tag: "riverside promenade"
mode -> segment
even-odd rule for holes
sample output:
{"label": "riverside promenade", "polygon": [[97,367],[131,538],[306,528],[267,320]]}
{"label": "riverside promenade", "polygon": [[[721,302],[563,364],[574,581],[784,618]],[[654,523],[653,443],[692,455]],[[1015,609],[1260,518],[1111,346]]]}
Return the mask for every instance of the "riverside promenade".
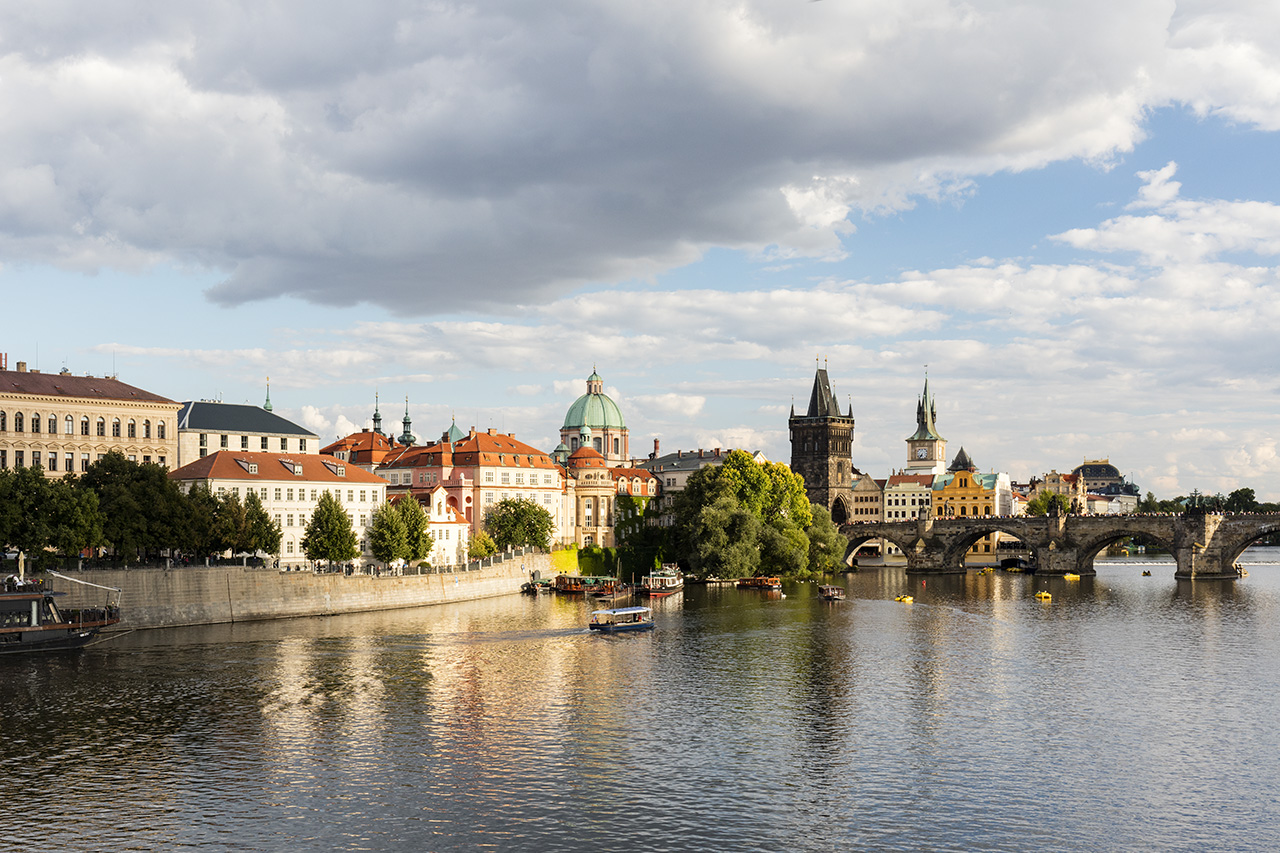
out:
{"label": "riverside promenade", "polygon": [[[89,570],[74,573],[77,579],[122,590],[119,630],[216,624],[406,608],[514,594],[534,570],[545,576],[552,574],[552,560],[548,553],[532,552],[502,555],[452,571],[406,575],[322,573],[236,566]],[[49,579],[51,588],[69,593],[58,601],[60,607],[71,608],[101,605],[105,591],[56,578]]]}

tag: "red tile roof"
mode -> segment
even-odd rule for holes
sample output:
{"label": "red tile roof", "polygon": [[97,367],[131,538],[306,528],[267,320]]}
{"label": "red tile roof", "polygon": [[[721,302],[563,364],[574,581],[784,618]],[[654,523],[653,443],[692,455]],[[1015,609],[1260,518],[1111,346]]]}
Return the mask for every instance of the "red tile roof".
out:
{"label": "red tile roof", "polygon": [[543,451],[519,441],[509,435],[495,432],[475,432],[453,443],[443,442],[424,447],[416,446],[395,451],[383,461],[381,467],[407,468],[412,467],[433,467],[442,464],[439,457],[446,453],[452,453],[452,467],[487,466],[554,469],[558,467],[552,458]]}
{"label": "red tile roof", "polygon": [[935,477],[931,474],[908,475],[906,474],[896,474],[890,476],[887,483],[888,486],[912,484],[923,486],[931,486]]}
{"label": "red tile roof", "polygon": [[[169,478],[175,480],[203,480],[216,479],[262,481],[280,481],[296,479],[301,482],[386,484],[386,480],[350,464],[345,464],[330,457],[313,454],[255,453],[223,450],[196,460],[168,474]],[[293,472],[296,465],[302,465],[302,475]],[[256,473],[250,473],[250,465],[256,465]],[[343,470],[343,475],[338,475],[337,470]]]}

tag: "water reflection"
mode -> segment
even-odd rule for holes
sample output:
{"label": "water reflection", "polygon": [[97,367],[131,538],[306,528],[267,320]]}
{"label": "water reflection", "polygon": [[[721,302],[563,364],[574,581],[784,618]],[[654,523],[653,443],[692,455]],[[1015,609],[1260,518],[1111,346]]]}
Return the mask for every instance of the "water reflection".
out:
{"label": "water reflection", "polygon": [[[64,849],[447,850],[591,850],[638,846],[669,850],[920,850],[1275,849],[1280,839],[1270,811],[1277,793],[1279,738],[1270,713],[1278,684],[1280,565],[1258,565],[1236,584],[1147,577],[1131,563],[1099,564],[1099,575],[1075,581],[999,573],[919,578],[891,569],[846,576],[847,602],[822,602],[811,584],[788,587],[785,598],[723,587],[693,587],[654,604],[659,627],[649,635],[593,636],[584,626],[593,602],[520,596],[410,611],[130,634],[76,655],[0,660],[5,738],[0,741],[0,769],[16,792],[49,792],[37,823],[12,810],[0,814],[0,835]],[[75,797],[63,796],[50,780],[76,779]],[[1048,605],[1031,597],[1041,587],[1054,593]]]}

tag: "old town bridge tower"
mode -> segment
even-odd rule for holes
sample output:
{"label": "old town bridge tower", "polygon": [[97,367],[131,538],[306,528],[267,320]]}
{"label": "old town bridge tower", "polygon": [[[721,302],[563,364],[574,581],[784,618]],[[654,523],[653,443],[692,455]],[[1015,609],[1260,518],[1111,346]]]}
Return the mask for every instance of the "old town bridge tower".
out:
{"label": "old town bridge tower", "polygon": [[813,503],[828,507],[836,524],[844,523],[850,517],[853,479],[858,473],[852,464],[852,448],[855,426],[851,404],[847,414],[842,414],[830,384],[827,369],[819,367],[816,372],[807,412],[797,416],[793,403],[789,419],[791,447],[791,469],[803,477],[808,498]]}

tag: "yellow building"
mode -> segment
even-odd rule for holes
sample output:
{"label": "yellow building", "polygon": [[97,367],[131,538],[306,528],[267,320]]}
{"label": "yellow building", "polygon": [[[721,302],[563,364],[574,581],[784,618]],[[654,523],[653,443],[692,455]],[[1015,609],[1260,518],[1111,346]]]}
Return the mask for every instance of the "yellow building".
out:
{"label": "yellow building", "polygon": [[[1007,475],[994,473],[980,474],[962,447],[946,474],[936,478],[933,487],[933,514],[935,518],[992,516],[1012,514],[1012,492]],[[998,550],[1000,535],[993,532],[976,541],[966,555],[966,562],[993,562],[999,559]]]}
{"label": "yellow building", "polygon": [[55,374],[29,370],[25,362],[18,362],[15,372],[0,368],[0,468],[40,467],[49,476],[86,471],[89,465],[115,449],[134,462],[176,465],[178,442],[176,425],[179,403],[108,377],[76,376],[65,371]]}

